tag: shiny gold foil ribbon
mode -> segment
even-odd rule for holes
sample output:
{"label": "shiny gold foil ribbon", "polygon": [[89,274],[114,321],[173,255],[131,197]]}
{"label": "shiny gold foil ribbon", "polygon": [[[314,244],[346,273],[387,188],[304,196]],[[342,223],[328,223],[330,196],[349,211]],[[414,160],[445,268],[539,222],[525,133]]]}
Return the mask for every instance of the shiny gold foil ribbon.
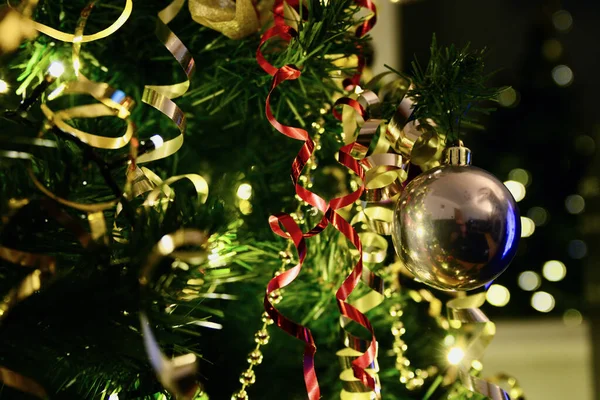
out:
{"label": "shiny gold foil ribbon", "polygon": [[[38,30],[58,40],[73,43],[73,65],[77,80],[64,83],[49,95],[50,101],[60,96],[83,94],[91,96],[100,103],[72,107],[67,109],[56,111],[51,110],[47,104],[42,104],[40,107],[50,125],[92,147],[103,149],[117,149],[127,146],[134,134],[135,128],[133,122],[128,118],[135,103],[132,98],[125,95],[122,91],[115,89],[104,83],[92,82],[80,73],[80,60],[79,56],[81,43],[101,39],[110,35],[120,28],[127,20],[131,14],[133,4],[131,0],[127,0],[125,8],[119,18],[108,28],[94,35],[82,35],[95,1],[93,0],[82,11],[74,34],[70,35],[36,23]],[[47,196],[63,205],[88,213],[87,217],[93,239],[107,241],[107,229],[103,212],[115,206],[118,200],[93,204],[85,204],[70,201],[57,196],[45,187],[37,178],[30,167],[28,172],[35,186]],[[77,118],[97,118],[106,116],[111,116],[126,120],[126,130],[122,136],[115,138],[92,134],[73,127],[65,122]]]}
{"label": "shiny gold foil ribbon", "polygon": [[[161,384],[177,399],[192,399],[199,387],[196,378],[198,367],[196,356],[190,353],[170,359],[162,352],[154,335],[145,311],[140,311],[140,319],[144,343],[150,362]],[[140,271],[139,282],[141,287],[142,301],[145,301],[156,271],[155,270],[161,260],[166,257],[174,255],[176,249],[183,246],[204,246],[208,238],[202,231],[183,229],[162,237],[149,253],[146,263]],[[206,250],[201,250],[176,254],[179,259],[192,259],[197,262],[206,258]]]}
{"label": "shiny gold foil ribbon", "polygon": [[96,33],[89,35],[82,35],[66,33],[40,23],[34,21],[34,27],[40,32],[60,41],[70,43],[85,43],[94,41],[108,37],[122,27],[131,15],[133,7],[133,0],[125,0],[125,6],[120,16],[108,27]]}
{"label": "shiny gold foil ribbon", "polygon": [[158,14],[155,33],[158,38],[180,65],[187,77],[186,81],[170,85],[145,85],[142,97],[142,101],[158,110],[170,119],[177,127],[180,133],[174,138],[165,141],[161,147],[140,156],[137,160],[138,164],[149,162],[167,157],[177,152],[183,143],[186,125],[186,117],[182,110],[175,104],[174,99],[183,95],[189,88],[190,80],[195,68],[195,61],[187,48],[175,34],[168,28],[167,24],[172,21],[184,5],[185,0],[175,0]]}
{"label": "shiny gold foil ribbon", "polygon": [[451,300],[447,303],[448,317],[451,328],[456,330],[458,335],[458,343],[462,343],[464,347],[465,356],[459,365],[460,376],[463,384],[470,391],[486,396],[492,400],[511,400],[509,394],[496,384],[474,376],[469,373],[473,360],[479,360],[483,355],[487,347],[494,337],[496,330],[495,326],[479,308],[485,301],[485,292],[471,296],[458,298]]}
{"label": "shiny gold foil ribbon", "polygon": [[231,39],[241,39],[259,31],[260,25],[259,16],[252,0],[189,0],[189,8],[192,18],[200,24],[214,30],[220,32]]}

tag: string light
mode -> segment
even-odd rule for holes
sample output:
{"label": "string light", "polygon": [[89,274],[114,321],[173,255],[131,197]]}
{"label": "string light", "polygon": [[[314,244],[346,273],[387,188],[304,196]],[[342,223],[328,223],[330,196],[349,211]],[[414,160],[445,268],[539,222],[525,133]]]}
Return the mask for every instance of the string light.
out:
{"label": "string light", "polygon": [[536,272],[530,271],[524,271],[519,275],[518,280],[518,284],[520,288],[526,291],[533,291],[539,288],[541,284],[541,280],[540,276]]}
{"label": "string light", "polygon": [[114,393],[109,396],[108,400],[119,400],[119,397],[117,393]]}
{"label": "string light", "polygon": [[61,77],[65,71],[65,68],[63,64],[59,61],[53,61],[48,68],[48,74],[50,74],[53,78],[57,79]]}
{"label": "string light", "polygon": [[1,79],[0,80],[0,94],[7,93],[9,89],[9,86],[7,82]]}
{"label": "string light", "polygon": [[555,282],[562,280],[566,275],[566,266],[561,262],[557,260],[550,260],[545,263],[543,267],[543,274],[546,279],[550,281]]}
{"label": "string light", "polygon": [[524,185],[520,182],[514,181],[515,180],[511,180],[504,182],[504,184],[511,193],[517,203],[518,202],[520,201],[525,197],[526,193],[526,189]]}
{"label": "string light", "polygon": [[163,146],[164,142],[163,138],[159,135],[155,135],[151,137],[150,136],[150,140],[154,145],[155,149],[158,149]]}
{"label": "string light", "polygon": [[251,198],[252,194],[252,187],[250,184],[246,183],[241,183],[243,184],[240,184],[237,190],[237,197],[243,200],[248,200]]}
{"label": "string light", "polygon": [[553,296],[546,292],[541,291],[534,293],[531,299],[531,304],[534,309],[540,312],[546,313],[551,311],[555,306],[555,300]]}
{"label": "string light", "polygon": [[447,359],[450,364],[453,365],[457,365],[463,360],[465,356],[465,351],[458,347],[454,347],[449,350],[449,351],[447,355]]}

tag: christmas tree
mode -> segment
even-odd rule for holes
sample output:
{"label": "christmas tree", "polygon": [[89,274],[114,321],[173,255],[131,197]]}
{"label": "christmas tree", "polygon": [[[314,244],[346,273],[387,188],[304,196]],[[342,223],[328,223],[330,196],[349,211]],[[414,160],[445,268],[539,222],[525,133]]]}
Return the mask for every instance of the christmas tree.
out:
{"label": "christmas tree", "polygon": [[[369,0],[251,1],[176,0],[169,5],[161,1],[27,1],[2,8],[0,15],[0,100],[2,104],[0,139],[0,289],[4,297],[0,307],[0,378],[5,398],[110,399],[279,399],[283,398],[414,399],[520,398],[520,391],[513,378],[495,377],[495,384],[481,380],[481,351],[493,336],[494,326],[479,310],[483,293],[469,298],[432,290],[412,278],[442,289],[480,288],[501,273],[512,257],[520,229],[513,200],[504,187],[476,195],[479,201],[508,213],[491,221],[462,222],[463,239],[447,243],[433,236],[433,229],[456,234],[446,221],[436,221],[424,235],[417,214],[407,217],[406,183],[416,184],[419,171],[471,171],[469,151],[460,142],[460,131],[478,126],[472,113],[491,111],[479,102],[497,98],[498,90],[485,87],[484,51],[432,44],[430,62],[367,80],[362,76],[370,54],[368,32],[376,21],[376,8]],[[423,272],[421,256],[405,249],[405,228],[430,241],[421,247],[439,269]],[[443,246],[462,246],[455,255]]]}

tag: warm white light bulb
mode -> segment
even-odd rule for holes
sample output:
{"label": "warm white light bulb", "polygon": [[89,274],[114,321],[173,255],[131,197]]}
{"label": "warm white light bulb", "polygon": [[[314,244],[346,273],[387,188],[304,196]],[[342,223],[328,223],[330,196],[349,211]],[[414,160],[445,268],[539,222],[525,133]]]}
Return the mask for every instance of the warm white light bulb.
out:
{"label": "warm white light bulb", "polygon": [[154,145],[155,149],[158,149],[163,146],[164,142],[163,138],[162,137],[158,135],[155,135],[151,137],[150,140]]}
{"label": "warm white light bulb", "polygon": [[65,68],[63,64],[61,62],[57,61],[53,61],[48,68],[48,72],[51,76],[55,78],[59,78],[65,72]]}
{"label": "warm white light bulb", "polygon": [[237,190],[237,197],[243,200],[249,200],[252,195],[252,187],[251,185],[246,183],[241,183],[243,184],[240,184]]}
{"label": "warm white light bulb", "polygon": [[448,362],[453,365],[457,365],[463,360],[465,356],[465,351],[458,347],[454,347],[449,350],[447,357]]}
{"label": "warm white light bulb", "polygon": [[0,80],[0,93],[7,93],[9,88],[7,82],[1,79]]}

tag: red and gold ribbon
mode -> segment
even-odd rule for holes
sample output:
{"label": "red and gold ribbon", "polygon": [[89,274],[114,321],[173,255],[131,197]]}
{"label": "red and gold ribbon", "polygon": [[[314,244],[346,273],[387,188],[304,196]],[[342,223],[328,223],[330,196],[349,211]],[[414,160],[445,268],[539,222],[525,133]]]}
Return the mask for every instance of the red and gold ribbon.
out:
{"label": "red and gold ribbon", "polygon": [[[265,308],[278,327],[287,333],[302,340],[306,343],[304,359],[304,378],[310,400],[319,399],[320,391],[314,367],[314,356],[316,349],[310,330],[285,318],[268,300],[268,294],[277,289],[289,285],[299,273],[305,257],[305,249],[304,238],[313,236],[321,232],[330,224],[342,233],[358,250],[359,258],[357,263],[336,293],[336,298],[343,320],[353,321],[370,331],[371,337],[367,347],[363,353],[352,361],[352,369],[356,378],[364,385],[376,391],[376,380],[366,371],[375,361],[377,345],[373,328],[365,315],[356,307],[347,302],[349,296],[356,287],[361,279],[368,284],[377,281],[372,273],[363,266],[362,253],[362,245],[358,234],[348,221],[342,218],[336,211],[357,201],[364,190],[365,171],[352,154],[358,151],[366,153],[366,148],[360,144],[355,142],[341,147],[338,156],[339,162],[354,172],[363,182],[357,190],[345,196],[326,201],[300,184],[300,177],[315,148],[315,144],[305,129],[281,124],[273,115],[270,103],[274,90],[285,81],[298,79],[301,75],[301,70],[291,64],[278,68],[270,64],[262,55],[261,48],[266,41],[276,36],[288,43],[297,34],[283,19],[283,0],[277,0],[274,5],[275,25],[264,33],[257,51],[257,62],[265,72],[274,77],[266,101],[266,116],[270,123],[281,133],[293,139],[300,140],[304,143],[292,164],[291,176],[297,196],[323,213],[323,217],[317,225],[304,234],[288,214],[278,214],[270,217],[270,224],[273,232],[284,238],[292,238],[299,254],[299,264],[270,281],[265,298]],[[360,26],[357,32],[357,36],[362,36],[371,28],[375,21],[374,16]],[[374,5],[369,1],[356,1],[359,5],[367,7],[375,11]],[[354,75],[353,81],[358,82],[361,76]]]}

